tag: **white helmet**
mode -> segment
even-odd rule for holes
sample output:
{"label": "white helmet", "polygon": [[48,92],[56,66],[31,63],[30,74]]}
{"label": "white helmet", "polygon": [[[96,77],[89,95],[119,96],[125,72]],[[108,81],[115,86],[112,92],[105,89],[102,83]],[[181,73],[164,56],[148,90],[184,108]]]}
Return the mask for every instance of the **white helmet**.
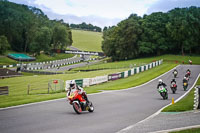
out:
{"label": "white helmet", "polygon": [[162,83],[162,79],[159,79],[158,82],[161,83]]}
{"label": "white helmet", "polygon": [[71,80],[70,83],[70,87],[74,87],[76,84],[75,80]]}

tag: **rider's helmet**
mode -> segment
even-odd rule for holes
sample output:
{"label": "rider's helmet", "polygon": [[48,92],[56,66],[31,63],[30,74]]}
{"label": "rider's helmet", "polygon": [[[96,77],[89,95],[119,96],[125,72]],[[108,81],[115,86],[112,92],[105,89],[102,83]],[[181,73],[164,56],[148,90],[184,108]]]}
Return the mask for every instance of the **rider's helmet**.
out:
{"label": "rider's helmet", "polygon": [[175,79],[172,79],[173,82],[175,82]]}
{"label": "rider's helmet", "polygon": [[71,89],[75,88],[76,83],[75,80],[71,80],[70,83],[70,88],[73,88]]}
{"label": "rider's helmet", "polygon": [[158,81],[160,85],[162,83],[162,79],[160,79]]}

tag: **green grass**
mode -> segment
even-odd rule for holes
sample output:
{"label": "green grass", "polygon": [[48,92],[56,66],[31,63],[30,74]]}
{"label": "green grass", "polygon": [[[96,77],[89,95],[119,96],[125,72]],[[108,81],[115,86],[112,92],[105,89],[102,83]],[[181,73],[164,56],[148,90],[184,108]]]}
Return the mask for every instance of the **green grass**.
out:
{"label": "green grass", "polygon": [[73,42],[72,46],[76,47],[77,48],[84,51],[91,51],[102,52],[101,46],[102,38],[102,33],[89,31],[77,30],[72,30],[72,36]]}
{"label": "green grass", "polygon": [[[189,94],[182,99],[176,103],[167,107],[166,108],[161,111],[163,112],[181,112],[186,111],[193,110],[194,98],[194,89],[195,91],[194,87],[189,93]],[[200,85],[200,77],[197,82],[197,85]]]}
{"label": "green grass", "polygon": [[190,129],[179,131],[169,132],[172,133],[200,133],[200,128],[193,128],[191,129]]}

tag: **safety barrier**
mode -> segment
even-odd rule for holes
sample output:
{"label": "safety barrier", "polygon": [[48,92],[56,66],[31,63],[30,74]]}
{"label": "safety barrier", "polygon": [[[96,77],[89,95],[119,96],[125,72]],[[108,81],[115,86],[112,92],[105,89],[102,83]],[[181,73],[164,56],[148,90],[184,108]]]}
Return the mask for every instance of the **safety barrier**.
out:
{"label": "safety barrier", "polygon": [[[163,60],[158,60],[160,61],[156,61],[149,64],[144,65],[139,67],[133,68],[130,70],[122,72],[111,74],[103,76],[99,76],[92,78],[77,79],[75,80],[76,84],[82,87],[88,87],[92,85],[99,84],[105,82],[119,79],[128,77],[135,74],[145,71],[162,64]],[[66,82],[66,86],[65,89],[68,89],[69,88],[69,84],[71,80],[67,80]]]}
{"label": "safety barrier", "polygon": [[[59,60],[50,61],[42,62],[31,63],[25,64],[21,64],[5,65],[0,65],[0,68],[7,68],[18,67],[22,67],[23,69],[30,70],[38,70],[46,68],[53,68],[65,65],[77,63],[81,61],[80,59],[75,61],[69,61],[77,57],[77,55],[76,55],[70,58]],[[40,67],[34,66],[36,67],[31,67],[31,65],[45,65],[46,63],[46,66],[44,67]],[[61,61],[63,62],[59,64],[55,64],[54,66],[54,62],[55,63],[61,62]]]}
{"label": "safety barrier", "polygon": [[192,109],[195,109],[193,110],[200,109],[200,86],[196,86],[195,88],[194,95],[194,108]]}

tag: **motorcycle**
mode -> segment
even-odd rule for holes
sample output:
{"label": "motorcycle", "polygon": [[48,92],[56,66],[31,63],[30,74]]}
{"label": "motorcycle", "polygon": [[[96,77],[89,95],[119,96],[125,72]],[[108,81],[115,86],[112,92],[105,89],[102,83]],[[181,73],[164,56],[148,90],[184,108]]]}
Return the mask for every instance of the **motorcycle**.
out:
{"label": "motorcycle", "polygon": [[177,86],[173,81],[171,85],[171,89],[173,93],[174,95],[177,89]]}
{"label": "motorcycle", "polygon": [[159,87],[158,91],[163,98],[163,100],[168,99],[168,94],[167,89],[163,86],[159,86]]}
{"label": "motorcycle", "polygon": [[176,78],[178,73],[176,72],[178,71],[174,71],[173,74],[174,74],[174,78]]}
{"label": "motorcycle", "polygon": [[69,94],[68,99],[73,107],[74,111],[78,114],[80,114],[83,112],[81,111],[86,111],[93,112],[94,110],[94,108],[92,102],[87,103],[85,99],[83,99],[82,95],[78,93],[78,90],[75,91],[70,93],[70,96]]}
{"label": "motorcycle", "polygon": [[185,73],[189,76],[186,77],[190,77],[191,72],[187,71],[187,73]]}
{"label": "motorcycle", "polygon": [[189,83],[185,82],[184,81],[183,86],[184,91],[186,91],[188,84]]}

